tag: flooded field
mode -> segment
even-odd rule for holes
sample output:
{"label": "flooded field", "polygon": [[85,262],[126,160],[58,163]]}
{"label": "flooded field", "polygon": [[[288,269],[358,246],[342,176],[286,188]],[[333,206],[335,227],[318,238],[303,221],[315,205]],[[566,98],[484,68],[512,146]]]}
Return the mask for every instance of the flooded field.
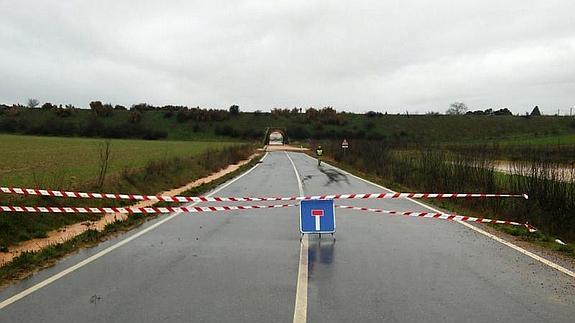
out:
{"label": "flooded field", "polygon": [[551,165],[545,164],[545,166],[539,163],[512,161],[514,162],[498,160],[493,162],[493,166],[494,170],[508,174],[527,176],[535,176],[543,178],[565,182],[575,182],[575,166],[571,165],[557,164]]}

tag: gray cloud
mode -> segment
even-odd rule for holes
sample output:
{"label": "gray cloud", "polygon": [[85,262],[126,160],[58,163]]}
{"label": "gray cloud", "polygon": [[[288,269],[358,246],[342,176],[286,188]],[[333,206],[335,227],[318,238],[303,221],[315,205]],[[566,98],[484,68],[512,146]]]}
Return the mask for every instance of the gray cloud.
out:
{"label": "gray cloud", "polygon": [[46,101],[84,106],[95,99],[127,105],[139,102],[225,107],[237,102],[244,110],[331,105],[349,111],[427,112],[431,110],[442,111],[454,100],[465,101],[471,108],[508,107],[518,113],[529,110],[537,104],[549,113],[559,108],[566,112],[575,105],[575,22],[572,16],[575,6],[574,1],[503,1],[398,1],[287,1],[67,1],[18,1],[0,0],[0,103],[24,102],[31,97]]}

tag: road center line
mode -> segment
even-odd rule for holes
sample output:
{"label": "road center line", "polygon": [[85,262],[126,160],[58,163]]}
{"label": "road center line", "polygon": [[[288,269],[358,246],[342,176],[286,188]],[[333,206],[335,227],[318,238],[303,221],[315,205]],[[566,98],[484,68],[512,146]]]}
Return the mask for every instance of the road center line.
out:
{"label": "road center line", "polygon": [[[1,302],[0,303],[0,310],[13,303],[31,294],[65,276],[90,263],[118,248],[139,237],[153,230],[163,224],[171,220],[180,214],[182,212],[176,212],[145,229],[136,233],[101,251],[66,269],[15,295]],[[220,191],[254,170],[259,164],[258,163],[242,174],[219,187],[206,196],[210,196]],[[260,161],[263,161],[267,155],[266,153]],[[193,206],[199,203],[198,201],[190,206]]]}
{"label": "road center line", "polygon": [[[475,231],[501,243],[517,251],[538,261],[563,273],[574,278],[575,278],[575,272],[572,271],[562,266],[540,256],[522,248],[510,242],[496,236],[470,224],[460,221],[454,221],[465,226]],[[390,189],[362,178],[344,170],[336,167],[327,163],[331,167],[339,170],[355,178],[382,189],[392,193],[397,193]],[[444,213],[438,210],[419,201],[410,198],[406,198],[409,200],[434,212]],[[306,156],[314,160],[311,156],[304,154]]]}
{"label": "road center line", "polygon": [[[296,323],[302,323],[307,321],[307,304],[308,282],[308,235],[303,235],[300,245],[300,252],[297,283],[293,322]],[[287,152],[285,153],[292,166],[298,183],[299,195],[304,197],[304,192],[301,179],[297,170],[295,164]]]}

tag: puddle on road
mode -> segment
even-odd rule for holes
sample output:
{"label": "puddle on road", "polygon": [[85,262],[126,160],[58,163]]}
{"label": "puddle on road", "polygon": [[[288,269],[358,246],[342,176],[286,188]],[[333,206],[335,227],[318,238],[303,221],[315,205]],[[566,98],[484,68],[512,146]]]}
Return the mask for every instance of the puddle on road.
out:
{"label": "puddle on road", "polygon": [[308,180],[311,180],[313,177],[313,175],[305,175],[302,179],[302,183],[303,183]]}
{"label": "puddle on road", "polygon": [[331,235],[326,234],[320,239],[310,239],[308,247],[308,270],[310,277],[314,272],[314,270],[319,270],[320,267],[329,267],[333,262],[335,254],[335,244],[336,240],[333,239]]}
{"label": "puddle on road", "polygon": [[[339,183],[344,182],[348,184],[350,184],[348,177],[346,174],[336,169],[329,169],[322,166],[319,166],[318,168],[320,172],[326,176],[328,180],[324,185],[324,186],[328,186],[335,183]],[[315,176],[313,175],[305,175],[302,180],[302,182],[304,182],[308,180],[310,180]]]}

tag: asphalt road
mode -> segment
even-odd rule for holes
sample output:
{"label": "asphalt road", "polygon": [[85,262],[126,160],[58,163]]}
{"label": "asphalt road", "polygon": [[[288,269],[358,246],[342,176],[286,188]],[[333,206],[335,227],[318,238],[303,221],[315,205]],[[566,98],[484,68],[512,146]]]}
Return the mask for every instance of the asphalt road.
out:
{"label": "asphalt road", "polygon": [[[297,208],[287,208],[190,215],[163,216],[130,233],[108,241],[95,248],[84,250],[60,263],[0,292],[0,302],[17,294],[125,239],[141,235],[57,280],[0,309],[0,322],[184,322],[195,321],[222,322],[293,322],[296,298],[307,295],[307,322],[572,322],[575,318],[575,280],[498,242],[454,222],[364,213],[351,210],[337,210],[337,242],[325,236],[321,239],[310,235],[307,252],[307,288],[296,292],[300,260],[299,221]],[[267,154],[263,162],[250,172],[217,192],[217,196],[292,196],[300,193],[292,165],[285,151]],[[289,153],[302,180],[304,194],[355,193],[381,192],[381,189],[326,165],[318,168],[315,161],[301,153]],[[423,211],[424,207],[408,200],[337,201],[336,203],[398,210]]]}

